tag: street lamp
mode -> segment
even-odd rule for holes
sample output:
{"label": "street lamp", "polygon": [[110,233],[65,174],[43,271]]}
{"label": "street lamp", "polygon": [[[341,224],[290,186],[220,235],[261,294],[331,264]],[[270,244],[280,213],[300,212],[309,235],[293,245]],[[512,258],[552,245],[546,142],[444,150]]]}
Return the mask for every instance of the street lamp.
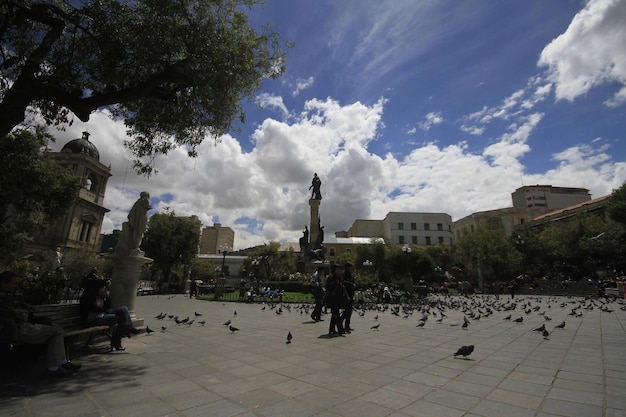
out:
{"label": "street lamp", "polygon": [[409,259],[410,254],[412,250],[410,246],[405,244],[402,248],[403,253],[405,254],[406,264],[405,292],[412,292],[413,290],[413,283],[410,276]]}
{"label": "street lamp", "polygon": [[525,254],[523,250],[522,249],[525,242],[521,235],[517,235],[515,242],[517,249],[522,255],[522,271],[524,275],[526,271],[526,263]]}
{"label": "street lamp", "polygon": [[368,259],[367,260],[363,262],[363,265],[367,276],[370,267],[373,266],[373,262]]}
{"label": "street lamp", "polygon": [[229,250],[231,249],[228,243],[223,243],[225,244],[220,245],[218,249],[219,249],[223,256],[223,258],[221,270],[221,277],[223,277],[225,276],[224,272],[225,266],[225,258]]}

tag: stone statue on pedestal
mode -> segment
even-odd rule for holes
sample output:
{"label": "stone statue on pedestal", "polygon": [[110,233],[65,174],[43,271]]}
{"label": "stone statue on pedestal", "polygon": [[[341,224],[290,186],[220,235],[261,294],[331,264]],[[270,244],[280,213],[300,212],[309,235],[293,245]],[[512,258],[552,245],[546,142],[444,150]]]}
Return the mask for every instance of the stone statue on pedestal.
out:
{"label": "stone statue on pedestal", "polygon": [[128,222],[123,223],[122,230],[115,252],[118,255],[142,256],[143,252],[139,249],[143,235],[146,229],[148,220],[147,216],[147,212],[152,208],[150,204],[150,194],[144,191],[140,193],[140,198],[135,202],[128,215]]}

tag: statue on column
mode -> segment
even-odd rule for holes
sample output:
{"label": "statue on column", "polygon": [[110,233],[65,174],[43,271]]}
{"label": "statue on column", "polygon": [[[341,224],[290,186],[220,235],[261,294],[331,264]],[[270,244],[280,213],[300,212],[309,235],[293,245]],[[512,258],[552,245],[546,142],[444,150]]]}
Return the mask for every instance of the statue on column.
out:
{"label": "statue on column", "polygon": [[308,252],[309,244],[309,233],[308,226],[305,225],[305,229],[303,232],[303,236],[299,239],[300,249],[301,253],[306,253]]}
{"label": "statue on column", "polygon": [[123,223],[119,241],[116,247],[116,253],[119,255],[143,255],[139,248],[148,223],[147,212],[152,208],[149,200],[151,195],[145,191],[140,193],[140,198],[135,202],[128,215],[128,222]]}
{"label": "statue on column", "polygon": [[322,199],[321,192],[321,185],[322,183],[320,179],[317,174],[318,173],[314,173],[314,178],[313,176],[311,187],[310,185],[309,190],[312,190],[312,194],[311,199],[314,200],[320,200]]}

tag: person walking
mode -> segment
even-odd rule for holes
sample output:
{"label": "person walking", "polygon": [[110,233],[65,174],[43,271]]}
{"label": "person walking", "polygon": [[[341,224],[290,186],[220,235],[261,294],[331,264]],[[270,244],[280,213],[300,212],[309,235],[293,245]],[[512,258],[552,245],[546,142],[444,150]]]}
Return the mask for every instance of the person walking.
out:
{"label": "person walking", "polygon": [[329,336],[337,335],[341,335],[345,334],[341,320],[340,309],[342,307],[343,293],[343,288],[341,275],[341,267],[336,263],[332,268],[332,273],[327,277],[326,284],[326,303],[331,312],[331,318],[329,326]]}
{"label": "person walking", "polygon": [[314,297],[315,302],[315,306],[311,315],[311,318],[316,322],[322,321],[321,316],[323,305],[324,298],[323,279],[325,275],[326,269],[322,266],[318,266],[317,271],[313,275],[311,279],[310,286],[311,291]]}
{"label": "person walking", "polygon": [[343,293],[344,299],[344,309],[341,317],[341,321],[345,332],[349,334],[352,330],[351,325],[351,319],[353,307],[353,302],[355,291],[355,282],[353,272],[353,264],[350,262],[346,262],[344,266],[344,271],[342,279],[344,289]]}

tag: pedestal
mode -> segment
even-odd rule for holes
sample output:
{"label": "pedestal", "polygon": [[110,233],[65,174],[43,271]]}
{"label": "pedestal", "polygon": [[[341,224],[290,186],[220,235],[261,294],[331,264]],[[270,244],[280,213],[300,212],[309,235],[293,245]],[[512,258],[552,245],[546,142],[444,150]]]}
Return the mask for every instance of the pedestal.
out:
{"label": "pedestal", "polygon": [[134,311],[138,284],[140,278],[142,266],[152,262],[152,259],[141,256],[119,256],[115,255],[110,258],[114,264],[111,280],[111,307],[114,308],[121,306],[127,306],[135,326],[142,326],[145,320],[137,318]]}
{"label": "pedestal", "polygon": [[310,249],[316,249],[315,245],[317,243],[320,231],[319,208],[321,200],[317,200],[309,199],[310,213],[310,227],[309,225],[310,233]]}

